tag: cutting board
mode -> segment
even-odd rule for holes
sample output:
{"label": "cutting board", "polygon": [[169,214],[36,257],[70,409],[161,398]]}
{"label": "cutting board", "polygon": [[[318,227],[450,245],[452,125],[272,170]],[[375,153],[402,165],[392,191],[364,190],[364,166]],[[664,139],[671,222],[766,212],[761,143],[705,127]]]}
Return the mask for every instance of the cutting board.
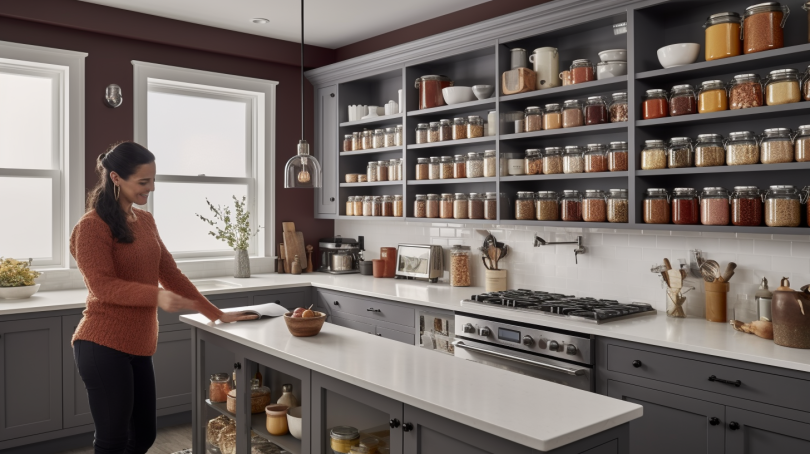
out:
{"label": "cutting board", "polygon": [[295,226],[294,222],[282,222],[282,231],[285,232],[295,232]]}
{"label": "cutting board", "polygon": [[302,270],[306,270],[306,252],[303,234],[303,232],[283,232],[283,237],[285,245],[285,250],[286,262],[292,263],[292,262],[297,254],[302,265]]}
{"label": "cutting board", "polygon": [[532,91],[536,89],[537,76],[536,72],[527,68],[517,68],[512,70],[504,72],[502,75],[502,91],[504,95],[508,95]]}

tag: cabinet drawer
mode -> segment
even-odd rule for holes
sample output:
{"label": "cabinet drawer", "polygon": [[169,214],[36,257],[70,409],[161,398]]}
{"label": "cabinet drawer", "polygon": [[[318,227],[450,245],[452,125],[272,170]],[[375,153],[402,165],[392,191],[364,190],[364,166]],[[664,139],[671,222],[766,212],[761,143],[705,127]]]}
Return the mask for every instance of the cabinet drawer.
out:
{"label": "cabinet drawer", "polygon": [[356,321],[334,316],[332,316],[330,321],[334,324],[355,330],[371,334],[375,334],[375,326],[371,324]]}
{"label": "cabinet drawer", "polygon": [[376,332],[378,336],[394,340],[411,345],[415,345],[414,344],[415,335],[412,333],[408,333],[382,327],[378,326],[376,328]]}
{"label": "cabinet drawer", "polygon": [[[784,376],[717,364],[615,345],[607,345],[607,366],[610,371],[676,384],[729,396],[805,411],[810,407],[810,394],[803,391],[810,385],[809,381]],[[726,380],[732,382],[740,381],[740,387],[719,381]],[[716,377],[714,381],[709,377]]]}
{"label": "cabinet drawer", "polygon": [[375,299],[360,298],[355,296],[341,293],[331,292],[321,292],[322,297],[327,305],[332,309],[332,315],[338,315],[343,312],[359,316],[368,317],[374,320],[387,322],[410,327],[414,327],[415,311],[413,308],[400,306]]}
{"label": "cabinet drawer", "polygon": [[306,301],[305,292],[285,292],[281,293],[275,293],[256,295],[253,298],[253,304],[257,305],[270,303],[278,301],[280,305],[288,309],[293,310],[299,307],[305,307],[309,306]]}
{"label": "cabinet drawer", "polygon": [[[217,307],[221,309],[236,307],[246,306],[250,305],[248,296],[233,297],[229,297],[218,299],[212,296],[209,300]],[[158,321],[159,325],[167,325],[180,323],[179,318],[181,315],[192,314],[196,312],[191,311],[171,312],[173,313],[166,312],[161,309],[158,309]]]}

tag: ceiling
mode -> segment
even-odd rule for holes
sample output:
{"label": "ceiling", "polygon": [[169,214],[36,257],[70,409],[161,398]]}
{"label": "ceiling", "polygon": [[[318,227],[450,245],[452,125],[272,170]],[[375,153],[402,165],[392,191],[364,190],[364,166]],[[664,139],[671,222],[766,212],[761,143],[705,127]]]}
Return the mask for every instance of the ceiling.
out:
{"label": "ceiling", "polygon": [[[305,5],[305,43],[334,49],[397,29],[490,1],[488,0],[306,0]],[[80,0],[86,2],[230,30],[300,43],[300,1],[296,0]],[[250,19],[257,17],[269,19],[269,24],[253,24]]]}

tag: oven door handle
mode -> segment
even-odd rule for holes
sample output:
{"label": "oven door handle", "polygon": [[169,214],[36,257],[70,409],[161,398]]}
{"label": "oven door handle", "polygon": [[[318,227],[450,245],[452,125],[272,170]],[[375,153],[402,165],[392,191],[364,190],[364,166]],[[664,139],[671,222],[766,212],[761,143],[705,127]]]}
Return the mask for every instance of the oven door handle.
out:
{"label": "oven door handle", "polygon": [[586,374],[586,369],[578,369],[562,367],[522,358],[520,357],[497,352],[474,346],[465,344],[461,340],[457,340],[452,343],[455,348],[460,348],[485,354],[499,358],[513,361],[529,365],[543,368],[551,371],[564,373],[569,375],[580,376]]}

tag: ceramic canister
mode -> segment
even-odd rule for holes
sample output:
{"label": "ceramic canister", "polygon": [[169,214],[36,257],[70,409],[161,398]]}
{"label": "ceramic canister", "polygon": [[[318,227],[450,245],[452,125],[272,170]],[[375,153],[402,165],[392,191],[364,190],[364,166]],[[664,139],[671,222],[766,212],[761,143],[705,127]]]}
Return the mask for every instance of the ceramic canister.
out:
{"label": "ceramic canister", "polygon": [[524,68],[528,68],[527,50],[520,48],[511,49],[511,60],[510,69]]}
{"label": "ceramic canister", "polygon": [[529,58],[534,70],[537,74],[537,80],[536,89],[546,89],[560,86],[561,82],[559,75],[559,56],[557,48],[551,47],[536,48],[533,53]]}

